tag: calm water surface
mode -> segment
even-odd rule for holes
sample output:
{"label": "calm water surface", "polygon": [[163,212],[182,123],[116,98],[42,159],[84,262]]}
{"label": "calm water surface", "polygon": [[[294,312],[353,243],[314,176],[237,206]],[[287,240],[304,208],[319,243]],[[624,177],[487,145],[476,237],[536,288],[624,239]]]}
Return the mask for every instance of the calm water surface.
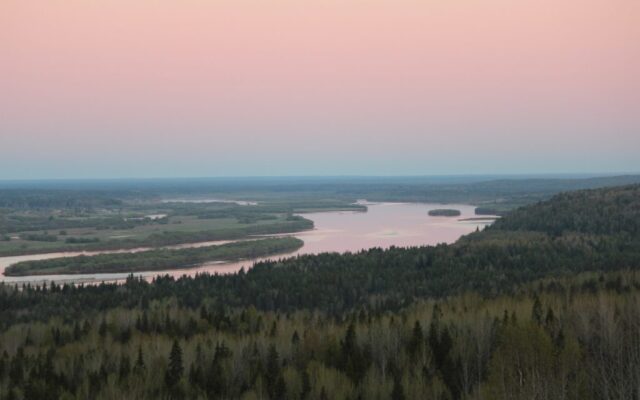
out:
{"label": "calm water surface", "polygon": [[[462,219],[475,217],[474,206],[460,205],[416,204],[400,203],[364,203],[368,205],[368,212],[326,212],[303,214],[315,222],[315,230],[293,234],[305,242],[304,246],[296,252],[289,253],[280,257],[327,252],[353,252],[374,247],[434,245],[440,243],[452,243],[460,237],[486,225],[492,221],[462,221]],[[233,273],[243,268],[247,269],[260,258],[228,263],[220,262],[204,264],[195,268],[136,273],[140,276],[149,277],[168,274],[174,276],[191,275],[204,272],[213,273]],[[23,277],[7,277],[0,275],[0,281],[15,282],[38,282],[55,280],[61,282],[89,282],[123,280],[130,274],[124,273],[113,274],[58,275]],[[21,261],[46,259],[103,253],[116,253],[148,250],[145,248],[131,250],[95,252],[57,253],[0,258],[0,274],[8,266]],[[461,211],[461,217],[430,217],[427,211],[438,208],[453,208]],[[174,246],[170,248],[202,247],[227,243],[229,241],[218,241]]]}

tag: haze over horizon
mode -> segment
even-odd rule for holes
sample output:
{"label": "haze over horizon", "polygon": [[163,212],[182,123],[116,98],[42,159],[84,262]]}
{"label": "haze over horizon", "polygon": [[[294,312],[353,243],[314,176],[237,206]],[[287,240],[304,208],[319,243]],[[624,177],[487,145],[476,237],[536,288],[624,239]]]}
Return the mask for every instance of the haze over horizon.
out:
{"label": "haze over horizon", "polygon": [[432,175],[465,174],[640,173],[640,2],[629,0],[506,1],[320,0],[299,1],[287,0],[154,1],[6,0],[0,3],[0,179],[200,177],[221,176]]}

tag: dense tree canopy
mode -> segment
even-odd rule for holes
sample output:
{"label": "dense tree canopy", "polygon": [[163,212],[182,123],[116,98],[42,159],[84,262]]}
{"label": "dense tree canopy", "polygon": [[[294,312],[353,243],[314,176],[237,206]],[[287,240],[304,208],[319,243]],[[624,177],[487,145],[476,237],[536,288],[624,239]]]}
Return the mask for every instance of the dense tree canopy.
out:
{"label": "dense tree canopy", "polygon": [[466,236],[453,245],[409,248],[372,249],[352,254],[323,254],[257,263],[253,269],[229,276],[161,277],[151,282],[130,278],[126,283],[89,286],[0,287],[0,398],[64,398],[353,399],[625,399],[637,397],[640,357],[640,296],[639,185],[562,194],[548,201],[516,210],[486,230]]}

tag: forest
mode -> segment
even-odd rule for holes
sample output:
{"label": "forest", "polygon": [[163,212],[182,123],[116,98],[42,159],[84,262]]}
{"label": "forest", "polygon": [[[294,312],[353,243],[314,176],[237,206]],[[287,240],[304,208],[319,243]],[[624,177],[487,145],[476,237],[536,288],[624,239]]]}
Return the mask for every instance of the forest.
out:
{"label": "forest", "polygon": [[0,285],[0,399],[415,399],[632,399],[640,397],[640,184],[619,187],[567,192],[511,212],[488,228],[466,236],[451,245],[366,250],[357,253],[308,255],[260,262],[247,271],[231,275],[200,275],[180,278],[158,277],[151,282],[131,277],[124,284],[23,286]]}

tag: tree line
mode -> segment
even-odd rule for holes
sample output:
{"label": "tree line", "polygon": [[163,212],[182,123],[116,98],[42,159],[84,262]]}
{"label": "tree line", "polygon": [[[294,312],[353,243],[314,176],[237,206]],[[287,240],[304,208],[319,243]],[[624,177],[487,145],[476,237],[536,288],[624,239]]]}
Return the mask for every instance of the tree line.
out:
{"label": "tree line", "polygon": [[20,288],[0,285],[0,399],[68,398],[263,399],[555,399],[628,399],[640,396],[640,276],[637,269],[640,258],[637,225],[640,218],[640,185],[559,195],[549,201],[517,210],[483,231],[469,235],[452,245],[408,248],[372,249],[356,253],[307,256],[257,263],[251,270],[228,276],[160,277],[149,282],[131,277],[124,284],[27,286]]}
{"label": "tree line", "polygon": [[376,399],[393,400],[427,398],[440,399],[628,399],[638,397],[637,378],[640,373],[640,347],[638,328],[640,320],[640,275],[632,271],[546,280],[524,286],[513,294],[487,298],[471,292],[441,300],[421,300],[396,312],[373,307],[360,307],[334,316],[322,311],[268,312],[249,307],[236,308],[208,299],[199,307],[190,307],[170,297],[125,307],[110,307],[90,315],[53,318],[41,323],[13,324],[0,333],[0,399]]}

